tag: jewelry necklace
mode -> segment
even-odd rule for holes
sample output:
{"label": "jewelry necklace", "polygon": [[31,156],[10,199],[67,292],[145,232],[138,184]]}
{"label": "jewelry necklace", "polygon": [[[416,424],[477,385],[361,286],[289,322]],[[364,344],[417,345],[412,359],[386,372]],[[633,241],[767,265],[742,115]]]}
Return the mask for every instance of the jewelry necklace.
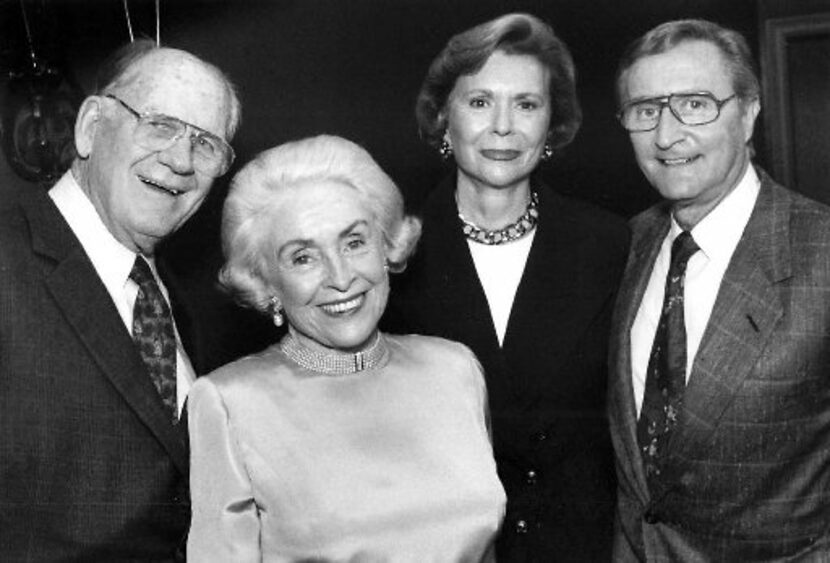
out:
{"label": "jewelry necklace", "polygon": [[330,375],[341,375],[352,374],[384,366],[388,358],[388,345],[382,334],[378,333],[373,343],[363,350],[355,353],[340,352],[335,350],[325,351],[312,350],[301,343],[290,332],[280,341],[280,348],[285,355],[299,365],[309,370]]}
{"label": "jewelry necklace", "polygon": [[462,224],[462,230],[466,238],[477,243],[488,245],[499,245],[508,243],[521,238],[532,231],[537,225],[539,216],[538,205],[538,196],[536,192],[532,192],[525,213],[515,222],[500,229],[491,230],[483,229],[466,219],[459,211],[458,216]]}

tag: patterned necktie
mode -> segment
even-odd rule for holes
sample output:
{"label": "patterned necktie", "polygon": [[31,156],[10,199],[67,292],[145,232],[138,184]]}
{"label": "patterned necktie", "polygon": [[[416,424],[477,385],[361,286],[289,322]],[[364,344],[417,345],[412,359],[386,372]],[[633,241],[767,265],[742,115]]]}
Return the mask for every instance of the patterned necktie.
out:
{"label": "patterned necktie", "polygon": [[133,311],[133,338],[150,376],[163,402],[171,414],[173,422],[177,422],[176,357],[177,346],[172,317],[170,309],[145,259],[138,254],[129,277],[137,284],[139,288]]}
{"label": "patterned necktie", "polygon": [[659,477],[661,468],[661,458],[678,418],[682,404],[685,387],[687,355],[684,315],[684,278],[688,261],[699,249],[689,232],[684,231],[673,242],[671,252],[671,264],[667,275],[663,306],[648,365],[643,403],[638,424],[638,439],[643,457],[644,466],[648,480]]}

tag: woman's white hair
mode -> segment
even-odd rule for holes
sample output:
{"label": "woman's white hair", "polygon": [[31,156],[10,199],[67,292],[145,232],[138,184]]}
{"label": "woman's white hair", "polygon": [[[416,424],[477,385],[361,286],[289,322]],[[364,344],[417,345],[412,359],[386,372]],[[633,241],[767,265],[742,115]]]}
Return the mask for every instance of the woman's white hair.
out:
{"label": "woman's white hair", "polygon": [[273,229],[278,228],[279,217],[274,215],[280,200],[292,189],[316,182],[335,181],[354,187],[371,211],[383,236],[387,263],[391,272],[402,272],[420,236],[422,223],[416,218],[405,214],[403,197],[396,185],[363,148],[343,138],[328,134],[286,143],[261,153],[239,171],[232,180],[224,206],[222,222],[222,243],[226,262],[219,275],[220,282],[243,304],[266,312],[273,293],[271,279],[277,251],[271,243]]}

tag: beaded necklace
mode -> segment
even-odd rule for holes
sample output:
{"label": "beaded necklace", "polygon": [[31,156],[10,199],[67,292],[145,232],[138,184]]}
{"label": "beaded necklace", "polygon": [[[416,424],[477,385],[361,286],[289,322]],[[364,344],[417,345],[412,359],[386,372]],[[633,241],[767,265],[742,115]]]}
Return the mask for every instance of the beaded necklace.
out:
{"label": "beaded necklace", "polygon": [[466,238],[477,243],[488,245],[502,245],[520,239],[533,230],[538,223],[539,213],[537,208],[538,204],[538,196],[536,192],[531,192],[530,200],[524,214],[515,222],[500,229],[491,230],[483,229],[468,220],[459,212],[458,216],[462,225],[462,231]]}
{"label": "beaded necklace", "polygon": [[310,349],[299,342],[292,334],[288,333],[280,343],[280,348],[286,356],[302,367],[320,373],[331,375],[341,375],[352,374],[381,367],[385,364],[388,358],[388,345],[382,334],[378,333],[374,342],[361,352],[349,353],[332,350],[325,352]]}

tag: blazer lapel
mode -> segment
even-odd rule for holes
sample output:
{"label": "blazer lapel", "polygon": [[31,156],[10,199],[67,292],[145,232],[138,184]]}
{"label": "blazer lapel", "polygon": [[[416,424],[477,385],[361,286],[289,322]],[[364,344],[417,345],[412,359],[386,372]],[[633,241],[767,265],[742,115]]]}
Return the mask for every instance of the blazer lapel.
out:
{"label": "blazer lapel", "polygon": [[[454,175],[440,184],[437,192],[425,211],[425,224],[430,228],[424,232],[423,247],[441,249],[441,253],[428,253],[423,255],[425,277],[430,280],[429,302],[422,305],[433,310],[434,316],[439,317],[447,338],[466,342],[477,352],[483,365],[498,366],[498,374],[490,370],[484,370],[491,400],[519,393],[518,382],[508,382],[504,380],[508,373],[498,341],[485,294],[477,274],[467,242],[459,227],[456,204],[454,200],[455,183]],[[430,327],[421,327],[428,331]]]}
{"label": "blazer lapel", "polygon": [[36,198],[24,200],[23,206],[30,223],[34,251],[49,259],[54,266],[45,269],[46,284],[55,301],[91,356],[116,389],[167,450],[173,461],[185,475],[188,471],[188,455],[184,441],[175,426],[171,424],[167,414],[114,305],[110,296],[76,238],[48,197],[39,194]]}
{"label": "blazer lapel", "polygon": [[646,479],[637,439],[637,415],[632,383],[630,331],[638,311],[660,248],[670,226],[670,216],[665,206],[659,206],[652,209],[633,226],[633,240],[629,259],[618,294],[617,303],[612,322],[609,371],[612,375],[609,384],[609,410],[612,427],[616,429],[612,434],[618,449],[626,459],[621,468],[630,483],[634,484],[644,504],[648,496]]}
{"label": "blazer lapel", "polygon": [[670,453],[685,457],[692,454],[695,448],[705,448],[708,438],[764,348],[783,310],[775,284],[791,276],[791,259],[789,247],[789,194],[759,170],[762,183],[756,206],[726,271],[711,315],[698,350],[684,398],[684,406],[678,428],[669,447]]}

